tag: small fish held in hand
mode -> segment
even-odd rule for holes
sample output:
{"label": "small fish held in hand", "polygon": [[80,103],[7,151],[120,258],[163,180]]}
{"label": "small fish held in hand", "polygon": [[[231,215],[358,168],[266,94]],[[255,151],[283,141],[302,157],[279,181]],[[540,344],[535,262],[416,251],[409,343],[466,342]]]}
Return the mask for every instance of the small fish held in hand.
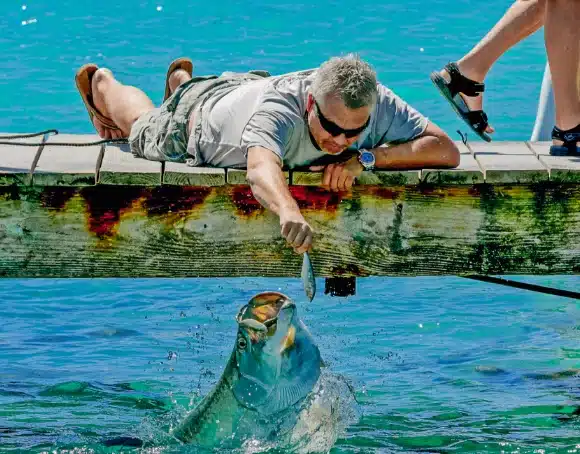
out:
{"label": "small fish held in hand", "polygon": [[312,263],[309,256],[308,252],[303,253],[303,260],[301,273],[301,277],[303,285],[306,295],[311,302],[316,294],[316,283]]}

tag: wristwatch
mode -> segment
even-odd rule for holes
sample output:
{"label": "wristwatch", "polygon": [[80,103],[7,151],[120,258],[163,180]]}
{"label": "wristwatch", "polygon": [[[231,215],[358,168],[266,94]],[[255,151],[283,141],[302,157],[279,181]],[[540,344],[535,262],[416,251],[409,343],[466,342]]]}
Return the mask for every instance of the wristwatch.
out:
{"label": "wristwatch", "polygon": [[375,158],[374,154],[370,151],[366,149],[359,149],[359,151],[358,160],[365,170],[371,170],[374,168],[375,164]]}

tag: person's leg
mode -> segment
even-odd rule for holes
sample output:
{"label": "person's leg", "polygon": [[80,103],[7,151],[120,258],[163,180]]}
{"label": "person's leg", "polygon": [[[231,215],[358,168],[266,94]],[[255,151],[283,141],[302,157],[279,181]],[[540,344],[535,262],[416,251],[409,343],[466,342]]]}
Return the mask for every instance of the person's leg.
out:
{"label": "person's leg", "polygon": [[192,76],[188,72],[183,69],[177,69],[170,74],[169,78],[170,94],[173,94],[178,87],[182,84],[190,80],[191,80]]}
{"label": "person's leg", "polygon": [[548,0],[546,13],[545,34],[545,41],[554,92],[556,115],[556,126],[562,130],[568,130],[580,125],[580,94],[578,86],[578,79],[580,64],[580,0]]}
{"label": "person's leg", "polygon": [[112,130],[104,125],[94,116],[93,121],[94,125],[100,136],[104,138],[124,138],[128,137],[133,123],[142,115],[152,110],[154,105],[150,98],[142,91],[132,86],[123,85],[115,79],[111,71],[105,68],[100,68],[95,73],[92,79],[92,84],[93,102],[97,110],[103,115],[111,119],[121,130],[121,132]]}
{"label": "person's leg", "polygon": [[[546,0],[516,0],[504,15],[487,34],[472,50],[457,62],[459,69],[463,75],[477,82],[483,82],[492,65],[508,50],[516,44],[539,29],[544,23]],[[483,102],[482,95],[477,96],[462,96],[470,110],[481,110]],[[448,80],[449,76],[446,70],[442,70],[440,74]],[[487,132],[493,132],[493,128],[488,127]]]}
{"label": "person's leg", "polygon": [[509,49],[539,29],[544,23],[546,5],[544,0],[516,0],[504,15],[487,34],[472,50],[457,62],[459,68],[464,75],[478,81],[483,81],[493,64]]}

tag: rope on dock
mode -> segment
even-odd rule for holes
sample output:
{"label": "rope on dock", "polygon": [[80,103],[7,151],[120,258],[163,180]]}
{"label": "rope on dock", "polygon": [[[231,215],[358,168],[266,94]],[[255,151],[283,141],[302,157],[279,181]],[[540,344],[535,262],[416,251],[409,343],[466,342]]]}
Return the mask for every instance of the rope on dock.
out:
{"label": "rope on dock", "polygon": [[45,140],[47,136],[59,134],[58,130],[54,129],[43,131],[36,133],[23,134],[0,136],[0,145],[27,146],[31,147],[48,146],[59,146],[82,147],[93,146],[107,144],[128,144],[128,139],[105,139],[97,141],[81,143],[63,142],[46,142],[36,143],[22,142],[8,141],[14,139],[19,139],[43,136]]}

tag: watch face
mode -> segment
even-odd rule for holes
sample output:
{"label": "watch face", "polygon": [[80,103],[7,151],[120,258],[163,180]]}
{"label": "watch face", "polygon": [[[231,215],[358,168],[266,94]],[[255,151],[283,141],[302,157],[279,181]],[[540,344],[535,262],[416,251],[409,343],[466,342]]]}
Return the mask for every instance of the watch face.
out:
{"label": "watch face", "polygon": [[371,165],[372,164],[373,164],[375,159],[373,154],[369,152],[362,152],[360,158],[362,163]]}

